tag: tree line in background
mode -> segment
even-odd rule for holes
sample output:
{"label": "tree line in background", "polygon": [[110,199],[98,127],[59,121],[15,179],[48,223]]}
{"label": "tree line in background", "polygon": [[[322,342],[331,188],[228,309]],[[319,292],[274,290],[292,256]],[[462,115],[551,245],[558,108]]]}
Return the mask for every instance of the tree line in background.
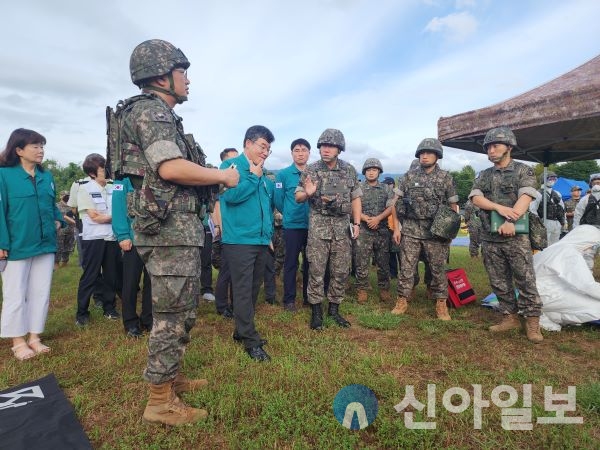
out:
{"label": "tree line in background", "polygon": [[[57,196],[63,190],[69,191],[72,182],[85,176],[80,165],[71,162],[67,166],[63,166],[54,160],[48,159],[43,162],[44,168],[51,171],[55,180]],[[560,177],[578,180],[588,181],[591,174],[600,172],[600,167],[594,159],[587,161],[576,161],[557,164],[552,164],[548,167],[548,171],[552,171]],[[476,176],[475,170],[468,164],[459,171],[451,171],[450,173],[454,179],[459,197],[459,202],[462,206],[466,202]],[[534,166],[534,170],[537,181],[543,172],[543,165],[539,163]]]}
{"label": "tree line in background", "polygon": [[[586,161],[576,161],[557,164],[552,164],[548,166],[548,171],[554,172],[559,177],[583,181],[587,182],[591,174],[600,172],[600,167],[595,160],[590,160]],[[451,171],[450,173],[454,179],[459,197],[459,202],[462,206],[468,200],[468,196],[476,176],[474,169],[469,164],[459,171]],[[534,172],[539,185],[539,180],[544,168],[542,164],[539,163],[534,166]]]}

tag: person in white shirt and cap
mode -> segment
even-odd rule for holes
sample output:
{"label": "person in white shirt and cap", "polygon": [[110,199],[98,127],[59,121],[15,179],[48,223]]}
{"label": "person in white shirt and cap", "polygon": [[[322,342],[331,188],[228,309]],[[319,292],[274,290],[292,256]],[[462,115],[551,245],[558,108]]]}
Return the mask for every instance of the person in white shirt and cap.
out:
{"label": "person in white shirt and cap", "polygon": [[581,224],[588,224],[600,227],[600,172],[590,175],[589,185],[591,192],[582,198],[576,206],[573,221],[573,228],[574,228]]}

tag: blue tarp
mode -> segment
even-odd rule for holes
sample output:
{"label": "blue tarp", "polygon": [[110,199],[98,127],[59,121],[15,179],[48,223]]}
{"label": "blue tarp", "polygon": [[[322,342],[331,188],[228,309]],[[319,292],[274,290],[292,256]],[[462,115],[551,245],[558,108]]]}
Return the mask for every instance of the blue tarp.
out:
{"label": "blue tarp", "polygon": [[589,188],[588,183],[584,181],[570,179],[559,177],[553,187],[553,189],[559,192],[562,196],[563,200],[567,200],[571,198],[571,194],[570,190],[572,186],[576,185],[582,188],[582,198],[586,192]]}

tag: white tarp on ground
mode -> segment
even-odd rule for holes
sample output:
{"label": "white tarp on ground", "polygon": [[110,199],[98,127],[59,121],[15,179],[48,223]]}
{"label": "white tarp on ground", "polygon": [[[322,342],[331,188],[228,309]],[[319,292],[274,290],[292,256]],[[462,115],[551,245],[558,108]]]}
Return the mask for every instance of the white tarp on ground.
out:
{"label": "white tarp on ground", "polygon": [[537,286],[543,303],[542,316],[539,322],[545,330],[560,331],[562,325],[580,324],[600,319],[600,284],[595,281],[591,270],[595,255],[600,245],[600,229],[590,225],[580,225],[567,234],[564,238],[534,256],[534,266],[536,274]]}

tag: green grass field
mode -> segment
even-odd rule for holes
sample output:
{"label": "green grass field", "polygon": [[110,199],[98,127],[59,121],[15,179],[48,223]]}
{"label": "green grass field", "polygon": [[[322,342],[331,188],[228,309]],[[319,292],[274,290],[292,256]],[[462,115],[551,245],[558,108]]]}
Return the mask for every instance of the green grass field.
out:
{"label": "green grass field", "polygon": [[[55,272],[50,312],[44,337],[53,352],[22,363],[11,356],[9,339],[3,341],[0,365],[0,390],[53,373],[71,401],[94,448],[145,449],[239,448],[244,449],[283,448],[287,449],[388,448],[526,448],[545,449],[600,448],[600,329],[586,326],[568,328],[559,333],[545,333],[545,341],[537,346],[528,342],[523,332],[513,331],[500,336],[489,333],[487,327],[499,318],[476,302],[458,310],[451,310],[452,322],[435,321],[434,305],[420,284],[406,316],[399,317],[388,314],[394,305],[380,303],[374,289],[367,305],[356,305],[352,285],[340,310],[352,323],[351,329],[340,329],[331,323],[322,333],[308,329],[309,310],[301,309],[295,316],[260,300],[256,318],[258,329],[269,342],[266,348],[273,359],[268,363],[254,363],[231,338],[233,323],[215,314],[213,304],[201,303],[183,369],[188,376],[209,378],[209,388],[183,397],[188,404],[209,410],[206,422],[175,428],[146,425],[141,419],[148,390],[141,376],[145,364],[146,340],[126,339],[120,322],[104,320],[100,311],[93,308],[90,327],[81,331],[74,326],[75,298],[80,271],[73,258],[68,267]],[[484,400],[489,400],[495,386],[510,385],[520,394],[515,407],[522,406],[522,384],[532,384],[533,431],[511,431],[502,429],[502,410],[493,404],[482,410],[481,429],[474,429],[473,401],[463,413],[450,413],[443,407],[442,396],[449,387],[463,388],[473,397],[473,385],[481,385]],[[364,384],[375,392],[380,409],[376,420],[364,430],[352,431],[341,426],[333,416],[332,403],[338,391],[348,384]],[[583,417],[583,424],[537,424],[535,418],[555,415],[544,410],[544,386],[553,386],[555,393],[566,393],[568,385],[577,387],[577,409],[565,415]],[[427,405],[427,384],[436,384],[435,419],[413,408],[415,421],[435,421],[436,429],[407,429],[404,415],[393,408],[404,399],[406,385],[414,385],[416,399]],[[452,247],[450,267],[465,267],[479,299],[491,292],[481,261],[469,259],[467,248]],[[459,404],[456,395],[451,403]]]}

